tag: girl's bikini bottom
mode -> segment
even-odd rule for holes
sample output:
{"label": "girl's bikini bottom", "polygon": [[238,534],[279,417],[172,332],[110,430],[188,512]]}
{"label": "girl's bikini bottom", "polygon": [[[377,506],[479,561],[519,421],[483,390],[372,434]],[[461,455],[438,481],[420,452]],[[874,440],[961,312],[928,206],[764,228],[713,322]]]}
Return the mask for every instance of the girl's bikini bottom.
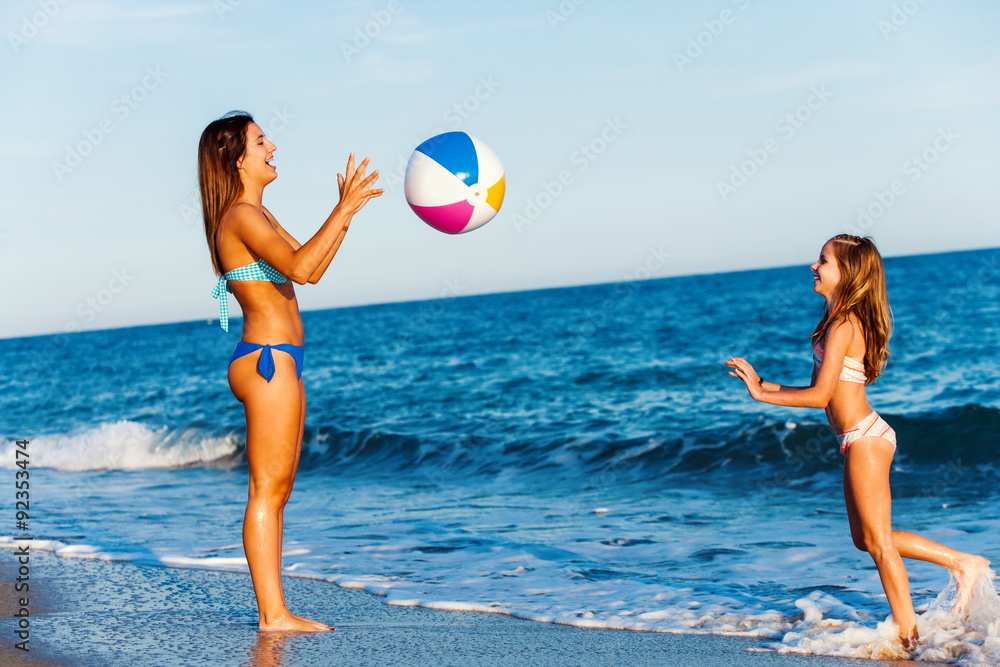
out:
{"label": "girl's bikini bottom", "polygon": [[274,375],[275,369],[272,353],[272,348],[290,355],[295,363],[298,379],[301,379],[304,357],[304,346],[288,344],[264,345],[240,341],[236,348],[230,363],[240,358],[258,350],[262,350],[258,360],[258,369],[261,374],[269,383]]}
{"label": "girl's bikini bottom", "polygon": [[836,436],[841,451],[846,455],[847,450],[852,442],[864,437],[880,437],[890,442],[896,448],[896,437],[894,431],[874,410],[871,413],[855,426]]}

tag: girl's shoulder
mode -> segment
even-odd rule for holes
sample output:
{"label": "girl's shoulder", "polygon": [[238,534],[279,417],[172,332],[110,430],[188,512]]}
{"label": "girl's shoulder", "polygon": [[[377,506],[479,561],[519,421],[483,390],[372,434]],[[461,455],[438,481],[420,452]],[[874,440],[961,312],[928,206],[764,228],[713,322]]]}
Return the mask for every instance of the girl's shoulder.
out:
{"label": "girl's shoulder", "polygon": [[844,335],[848,335],[852,337],[859,336],[863,339],[864,335],[863,326],[859,317],[854,313],[847,313],[849,314],[835,316],[828,325],[825,335],[826,340],[830,338],[836,333],[837,336]]}

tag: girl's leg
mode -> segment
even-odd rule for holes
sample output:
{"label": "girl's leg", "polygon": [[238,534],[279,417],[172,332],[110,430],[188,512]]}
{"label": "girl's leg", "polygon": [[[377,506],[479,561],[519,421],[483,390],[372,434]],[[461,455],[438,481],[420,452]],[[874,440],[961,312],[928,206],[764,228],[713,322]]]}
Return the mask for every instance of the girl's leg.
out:
{"label": "girl's leg", "polygon": [[897,530],[892,533],[897,550],[902,557],[935,563],[949,570],[955,578],[957,590],[957,597],[951,612],[961,615],[965,613],[968,607],[974,586],[982,573],[989,569],[990,562],[981,556],[960,552],[910,532]]}
{"label": "girl's leg", "polygon": [[894,541],[891,526],[891,497],[889,485],[889,470],[894,451],[892,444],[882,438],[868,437],[853,441],[846,453],[845,468],[845,494],[855,545],[870,554],[877,568],[903,643],[908,646],[916,637],[916,624],[906,571]]}
{"label": "girl's leg", "polygon": [[283,509],[291,489],[297,460],[301,433],[302,405],[301,384],[296,377],[294,362],[288,355],[274,354],[275,373],[270,384],[258,375],[256,367],[257,355],[248,355],[232,363],[229,370],[230,385],[237,398],[243,402],[247,421],[247,455],[250,473],[248,502],[244,520],[243,541],[258,604],[260,630],[329,631],[329,626],[295,616],[286,607],[281,584],[281,534]]}
{"label": "girl's leg", "polygon": [[[990,562],[979,556],[958,551],[908,531],[892,530],[892,540],[900,557],[934,563],[947,569],[955,576],[958,594],[953,611],[957,613],[963,613],[969,601],[974,584],[981,574],[988,569]],[[867,552],[857,510],[852,493],[848,467],[845,463],[844,474],[844,486],[852,537],[857,548]],[[854,447],[853,442],[848,451],[848,456]]]}

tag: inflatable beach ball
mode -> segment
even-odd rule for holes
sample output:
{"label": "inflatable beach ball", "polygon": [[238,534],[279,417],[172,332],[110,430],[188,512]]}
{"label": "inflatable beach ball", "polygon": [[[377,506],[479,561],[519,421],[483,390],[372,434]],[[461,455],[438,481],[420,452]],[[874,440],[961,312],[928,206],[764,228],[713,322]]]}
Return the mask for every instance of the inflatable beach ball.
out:
{"label": "inflatable beach ball", "polygon": [[424,141],[414,150],[407,165],[404,180],[405,197],[412,210],[427,224],[443,233],[456,234],[471,231],[485,224],[497,214],[503,201],[505,186],[504,171],[498,158],[485,144],[464,132],[455,131],[441,134]]}

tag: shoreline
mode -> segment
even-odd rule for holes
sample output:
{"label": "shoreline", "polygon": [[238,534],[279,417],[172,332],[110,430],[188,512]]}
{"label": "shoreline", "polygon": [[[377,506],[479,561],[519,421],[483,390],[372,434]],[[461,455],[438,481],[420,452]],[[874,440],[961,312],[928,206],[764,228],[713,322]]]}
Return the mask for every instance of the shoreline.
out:
{"label": "shoreline", "polygon": [[[519,619],[509,615],[386,605],[380,597],[313,579],[285,577],[283,583],[288,601],[298,614],[335,624],[336,633],[258,633],[251,579],[247,574],[64,558],[45,552],[31,553],[30,632],[29,654],[14,648],[12,612],[18,603],[11,583],[0,600],[0,663],[7,665],[171,665],[192,664],[278,666],[342,664],[583,665],[677,665],[713,667],[724,663],[745,666],[900,667],[901,663],[766,652],[766,640],[722,635],[665,633],[583,628]],[[17,566],[12,550],[0,550],[0,577],[12,583]]]}

